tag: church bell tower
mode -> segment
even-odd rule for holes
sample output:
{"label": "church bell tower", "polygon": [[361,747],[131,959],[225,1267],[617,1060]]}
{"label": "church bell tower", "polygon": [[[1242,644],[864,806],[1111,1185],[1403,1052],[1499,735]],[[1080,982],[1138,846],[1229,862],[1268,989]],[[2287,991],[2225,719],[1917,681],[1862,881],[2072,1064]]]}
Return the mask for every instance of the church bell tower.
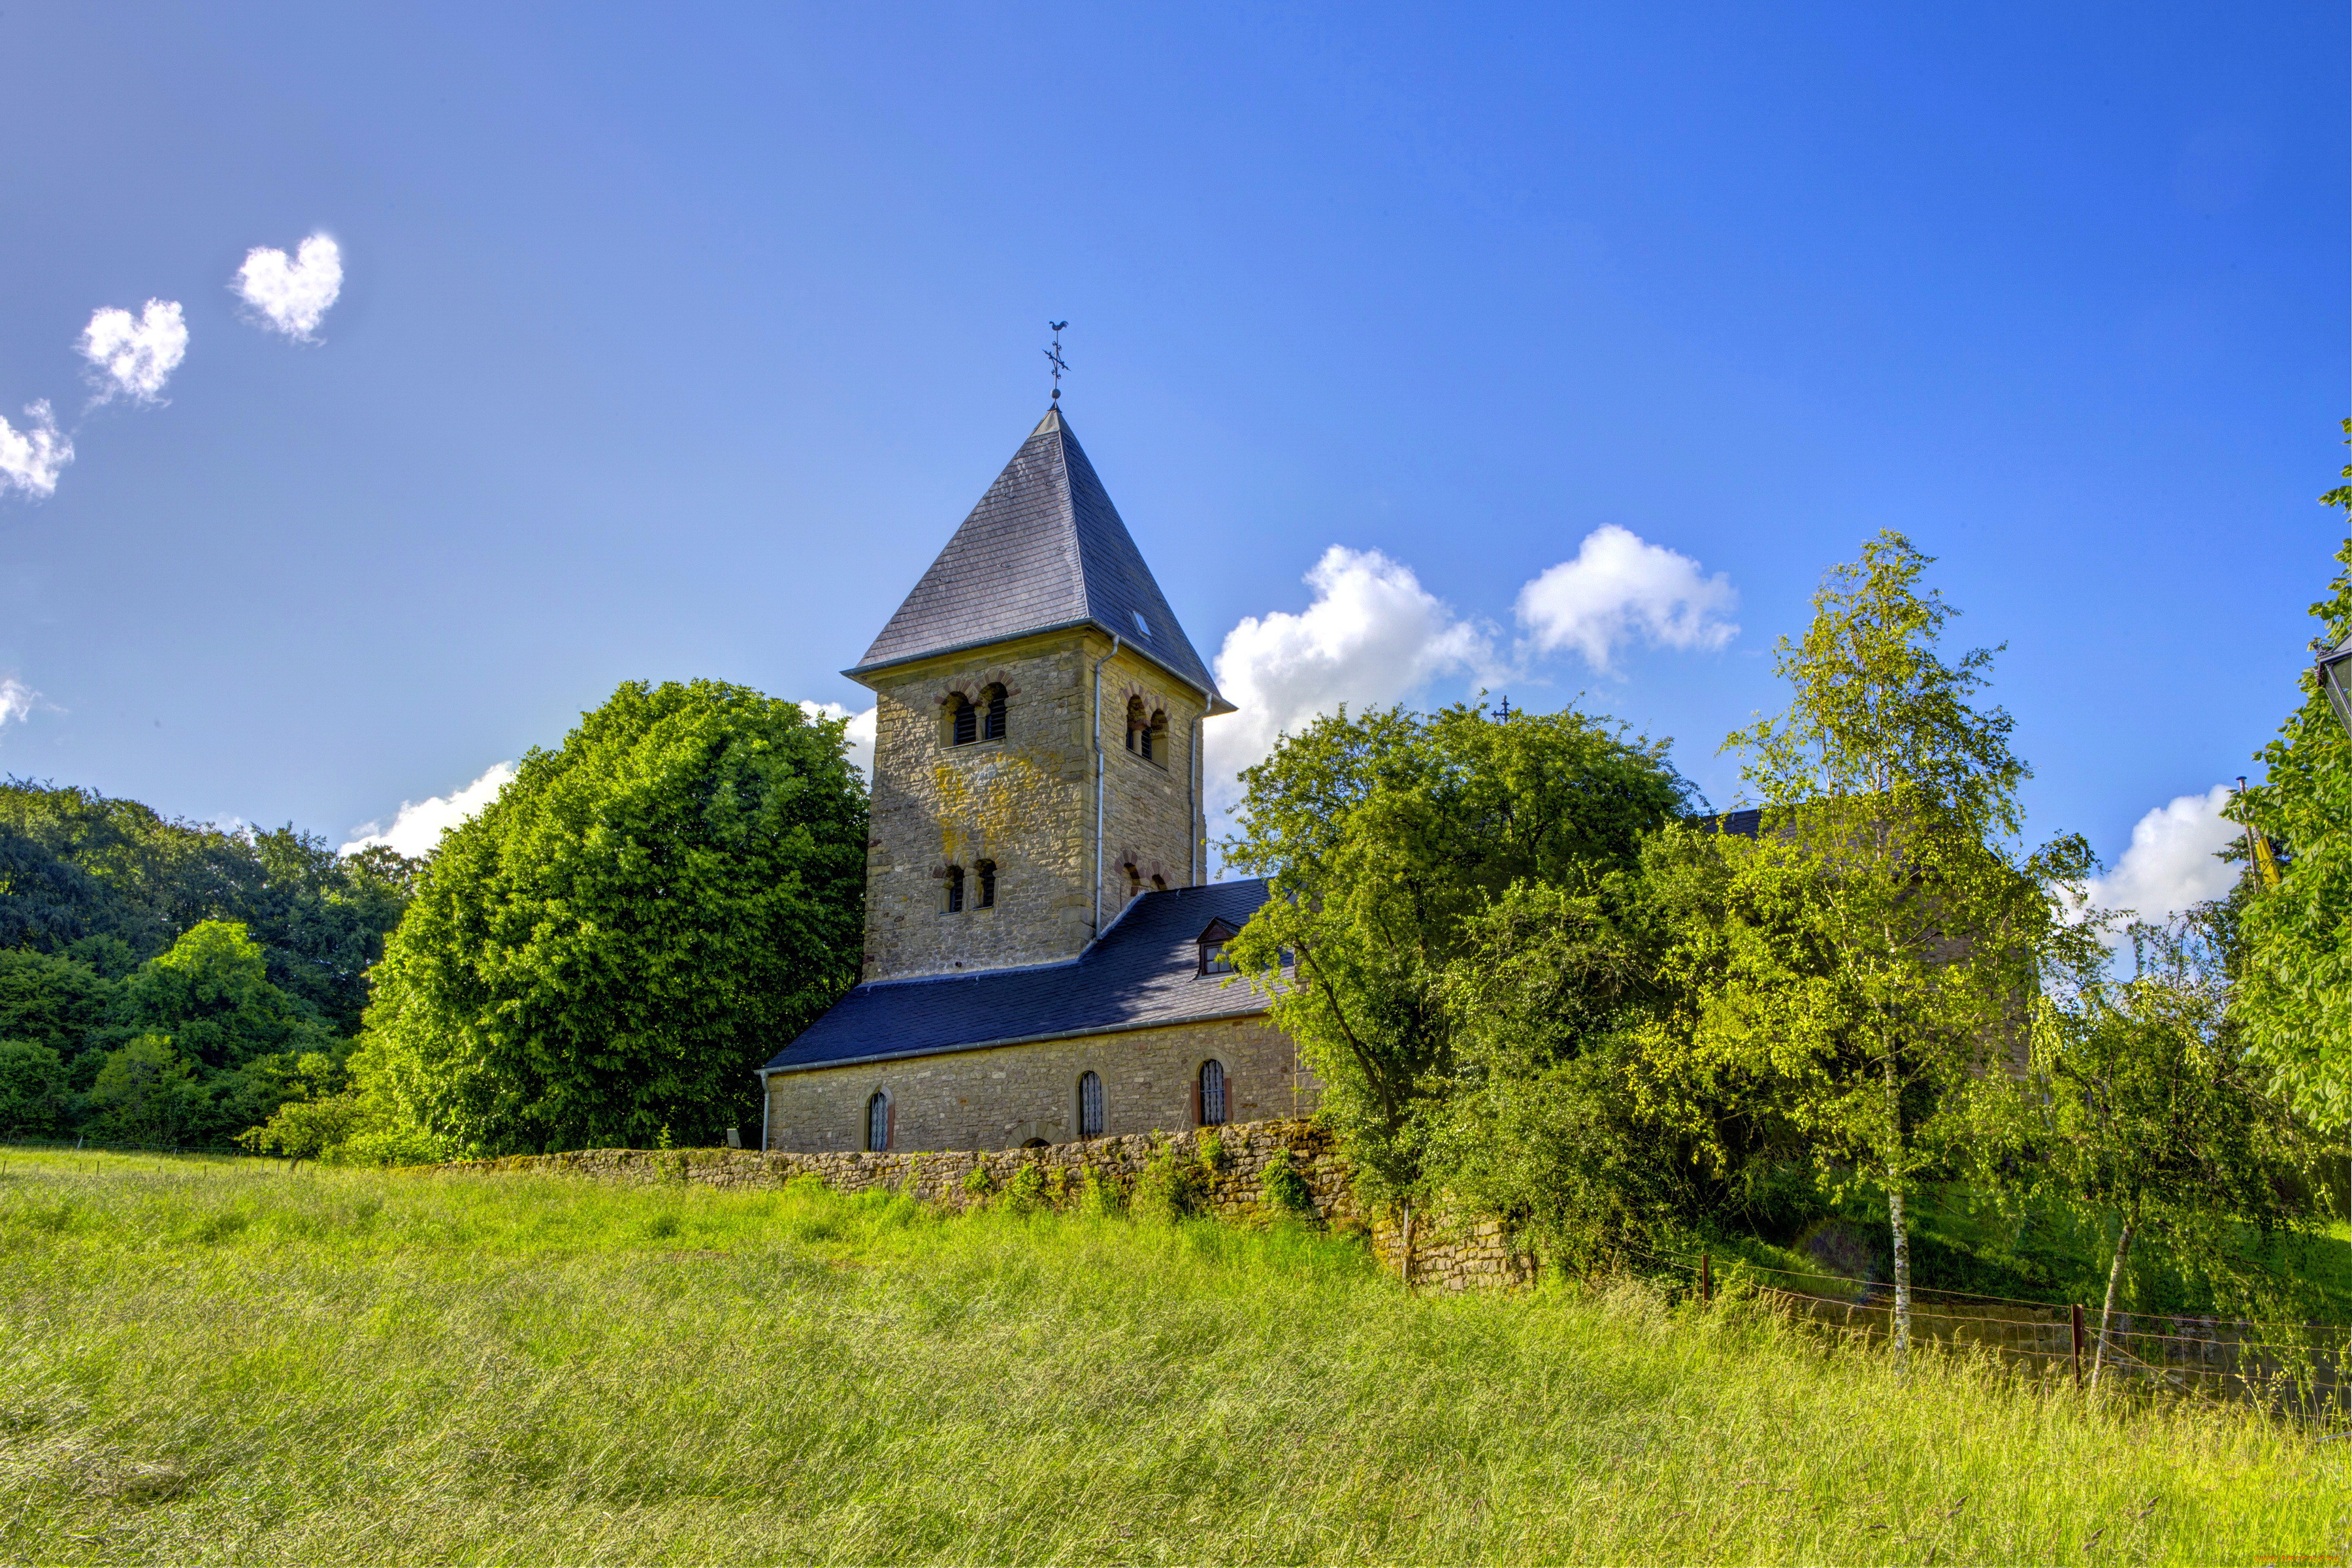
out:
{"label": "church bell tower", "polygon": [[1202,724],[1233,710],[1186,636],[1058,406],[1046,413],[848,675],[877,697],[863,973],[865,983],[1055,963],[1076,958],[1135,896],[1206,881]]}

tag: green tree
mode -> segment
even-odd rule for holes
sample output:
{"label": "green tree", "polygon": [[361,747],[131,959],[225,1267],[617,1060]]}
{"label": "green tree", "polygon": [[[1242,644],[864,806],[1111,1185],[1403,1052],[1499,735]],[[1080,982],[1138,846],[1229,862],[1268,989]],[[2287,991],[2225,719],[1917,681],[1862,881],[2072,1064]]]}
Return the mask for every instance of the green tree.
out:
{"label": "green tree", "polygon": [[0,1136],[40,1136],[63,1131],[72,1116],[72,1099],[63,1061],[57,1051],[31,1040],[0,1038]]}
{"label": "green tree", "polygon": [[[2335,1129],[2352,1121],[2352,746],[2313,673],[2300,678],[2301,700],[2258,757],[2267,776],[2232,800],[2225,814],[2286,845],[2291,852],[2280,886],[2250,900],[2242,915],[2243,966],[2233,1013],[2249,1048],[2269,1065],[2283,1089],[2311,1121]],[[2324,646],[2336,647],[2352,635],[2352,539],[2334,557],[2341,568],[2325,598],[2310,605]],[[2325,504],[2352,510],[2352,487],[2340,487],[2320,498]]]}
{"label": "green tree", "polygon": [[753,1109],[754,1069],[854,982],[859,963],[866,811],[863,783],[845,757],[844,726],[740,687],[702,680],[685,685],[624,684],[553,752],[533,750],[497,801],[444,838],[377,973],[363,1083],[398,1107],[406,1124],[457,1148],[488,1153],[654,1142],[666,1127],[707,1142]]}
{"label": "green tree", "polygon": [[163,1036],[147,1033],[107,1054],[89,1097],[93,1115],[89,1129],[100,1137],[142,1143],[177,1144],[202,1115],[203,1099],[193,1068]]}
{"label": "green tree", "polygon": [[329,1047],[333,1037],[322,1019],[269,983],[267,955],[240,922],[208,921],[196,923],[164,953],[149,962],[121,985],[116,1005],[117,1018],[130,1032],[165,1034],[181,1054],[209,1069],[236,1069],[267,1056]]}
{"label": "green tree", "polygon": [[2262,1275],[2245,1266],[2240,1226],[2268,1237],[2311,1216],[2309,1193],[2301,1176],[2310,1152],[2291,1111],[2267,1092],[2267,1072],[2247,1054],[2228,1019],[2231,988],[2219,940],[2221,912],[2210,906],[2168,925],[2133,926],[2134,972],[2118,981],[2101,963],[2069,994],[2050,996],[2037,1011],[2035,1068],[2048,1089],[2052,1134],[2045,1170],[2068,1198],[2114,1213],[2116,1226],[2094,1359],[2094,1384],[2108,1356],[2111,1324],[2136,1243],[2164,1243],[2173,1258],[2204,1273],[2220,1292],[2241,1294]]}
{"label": "green tree", "polygon": [[68,1065],[83,1055],[110,1020],[115,988],[89,966],[65,957],[26,950],[0,952],[0,1037],[32,1041],[54,1052]]}
{"label": "green tree", "polygon": [[1448,968],[1471,941],[1471,923],[1517,884],[1559,889],[1606,910],[1623,897],[1622,872],[1636,862],[1643,835],[1679,814],[1687,794],[1659,745],[1637,740],[1575,710],[1490,721],[1482,710],[1459,704],[1427,716],[1398,708],[1319,718],[1242,775],[1246,789],[1238,834],[1223,846],[1230,866],[1271,877],[1272,894],[1232,945],[1237,965],[1272,994],[1271,1010],[1326,1089],[1321,1113],[1345,1139],[1360,1180],[1411,1205],[1425,1194],[1433,1110],[1453,1090],[1455,1013],[1447,997]]}
{"label": "green tree", "polygon": [[2030,772],[2011,749],[2009,716],[1970,705],[1992,658],[1980,648],[1948,664],[1937,650],[1950,608],[1917,584],[1930,561],[1898,533],[1882,532],[1856,563],[1832,569],[1814,597],[1815,616],[1801,642],[1780,641],[1777,670],[1793,688],[1788,710],[1729,737],[1767,807],[1756,838],[1721,837],[1727,869],[1720,916],[1686,931],[1675,967],[1692,1001],[1678,1042],[1694,1071],[1747,1073],[1832,1157],[1852,1160],[1884,1189],[1892,1237],[1896,1354],[1908,1353],[1911,1282],[1906,1196],[1927,1169],[1973,1146],[1977,1112],[2001,1110],[2042,959],[2090,939],[2055,916],[2053,889],[2078,886],[2091,861],[2080,838],[2063,838],[2030,858],[2018,854],[2018,786]]}

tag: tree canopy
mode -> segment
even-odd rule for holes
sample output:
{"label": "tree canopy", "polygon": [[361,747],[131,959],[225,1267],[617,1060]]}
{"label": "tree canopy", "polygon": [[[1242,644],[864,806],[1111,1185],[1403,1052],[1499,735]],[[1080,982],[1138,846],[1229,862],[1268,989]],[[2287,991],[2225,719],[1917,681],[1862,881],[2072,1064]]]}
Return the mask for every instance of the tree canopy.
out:
{"label": "tree canopy", "polygon": [[404,1121],[454,1151],[499,1154],[605,1144],[715,1142],[726,1127],[755,1115],[757,1067],[855,982],[861,936],[866,809],[864,783],[845,759],[843,725],[740,687],[698,680],[688,684],[625,683],[554,751],[532,750],[496,802],[445,837],[377,973],[362,1076]]}

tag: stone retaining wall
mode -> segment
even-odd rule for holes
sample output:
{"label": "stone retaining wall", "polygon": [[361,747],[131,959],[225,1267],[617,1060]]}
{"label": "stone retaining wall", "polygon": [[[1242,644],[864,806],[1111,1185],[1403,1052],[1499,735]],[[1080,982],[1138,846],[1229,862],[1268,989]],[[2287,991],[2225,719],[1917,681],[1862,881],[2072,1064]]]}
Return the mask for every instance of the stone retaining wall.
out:
{"label": "stone retaining wall", "polygon": [[[1305,1184],[1315,1222],[1331,1228],[1362,1230],[1385,1268],[1404,1273],[1404,1216],[1389,1209],[1367,1216],[1358,1202],[1347,1164],[1329,1131],[1306,1121],[1271,1121],[1163,1135],[1140,1134],[1055,1144],[1038,1149],[978,1152],[784,1153],[717,1149],[656,1151],[605,1149],[461,1163],[421,1168],[441,1173],[536,1173],[577,1176],[630,1187],[682,1184],[724,1189],[775,1188],[799,1176],[814,1176],[835,1192],[907,1191],[920,1202],[956,1212],[996,1199],[1024,1164],[1044,1170],[1049,1205],[1064,1207],[1075,1199],[1082,1172],[1126,1198],[1161,1152],[1201,1173],[1201,1211],[1227,1221],[1254,1222],[1265,1217],[1264,1183],[1268,1161],[1284,1149]],[[1499,1222],[1487,1220],[1455,1225],[1415,1215],[1409,1280],[1416,1287],[1449,1292],[1523,1285],[1534,1279],[1535,1257],[1516,1247]],[[1202,1139],[1213,1132],[1217,1150],[1213,1165],[1202,1163]],[[975,1171],[987,1173],[975,1191]]]}

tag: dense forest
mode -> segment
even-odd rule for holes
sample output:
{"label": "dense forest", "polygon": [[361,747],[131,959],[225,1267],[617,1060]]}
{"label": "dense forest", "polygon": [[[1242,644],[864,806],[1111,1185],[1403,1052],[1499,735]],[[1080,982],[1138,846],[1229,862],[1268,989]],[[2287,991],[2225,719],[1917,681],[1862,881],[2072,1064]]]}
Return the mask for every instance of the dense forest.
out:
{"label": "dense forest", "polygon": [[405,909],[421,865],[383,847],[340,857],[321,838],[291,828],[235,831],[166,817],[142,805],[77,787],[0,779],[0,1131],[14,1136],[84,1135],[130,1142],[218,1144],[339,1072],[367,1002],[367,974]]}

